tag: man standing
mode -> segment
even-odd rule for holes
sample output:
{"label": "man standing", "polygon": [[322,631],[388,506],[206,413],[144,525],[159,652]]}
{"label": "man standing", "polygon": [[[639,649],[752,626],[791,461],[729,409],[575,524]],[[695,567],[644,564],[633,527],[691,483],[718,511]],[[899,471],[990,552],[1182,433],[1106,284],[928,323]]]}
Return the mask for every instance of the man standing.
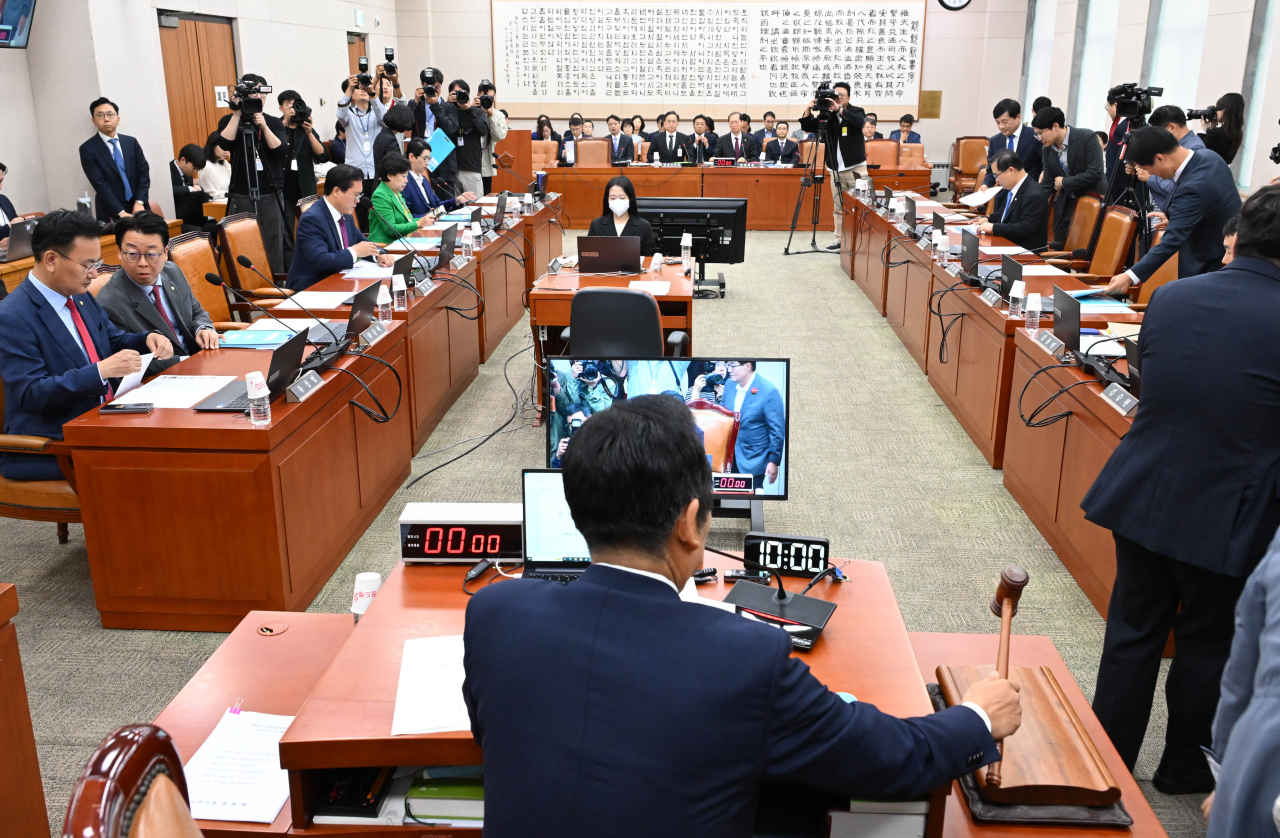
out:
{"label": "man standing", "polygon": [[202,148],[195,144],[188,144],[179,151],[178,158],[170,163],[171,184],[174,198],[175,213],[182,222],[182,232],[206,232],[212,234],[216,232],[216,221],[205,216],[203,206],[205,202],[211,200],[211,196],[202,189],[198,182],[200,172],[206,167],[206,160]]}
{"label": "man standing", "polygon": [[766,141],[771,138],[779,136],[775,128],[776,116],[773,111],[766,111],[763,117],[764,128],[754,132],[753,136],[756,140],[756,145],[761,151],[761,155],[765,154]]}
{"label": "man standing", "polygon": [[611,115],[607,118],[608,138],[611,144],[611,163],[616,166],[622,163],[630,164],[635,158],[635,149],[632,137],[621,132],[622,121],[618,115]]}
{"label": "man standing", "polygon": [[480,106],[488,118],[490,125],[487,145],[481,158],[481,171],[483,183],[483,194],[489,194],[492,190],[492,182],[497,170],[495,164],[497,143],[505,139],[508,133],[508,126],[505,113],[496,107],[496,88],[489,80],[483,80],[478,90],[481,97],[489,97],[488,103],[481,101]]}
{"label": "man standing", "polygon": [[1034,251],[1045,248],[1047,241],[1047,195],[1037,181],[1024,170],[1022,158],[1016,153],[1006,148],[997,152],[992,162],[996,181],[1004,190],[992,216],[978,220],[979,233],[1005,238],[1026,249]]}
{"label": "man standing", "polygon": [[832,193],[835,240],[826,249],[839,252],[841,246],[843,197],[845,191],[853,189],[856,179],[867,175],[864,139],[863,135],[864,111],[849,104],[851,88],[847,82],[837,82],[833,87],[837,98],[825,102],[825,122],[812,112],[818,108],[817,100],[811,100],[800,120],[800,126],[804,131],[813,133],[825,142],[827,176]]}
{"label": "man standing", "polygon": [[730,381],[726,386],[723,403],[740,416],[739,429],[735,446],[734,467],[738,473],[753,475],[755,492],[764,493],[767,486],[776,482],[784,449],[786,420],[784,403],[780,393],[772,383],[756,373],[757,362],[752,359],[727,362]]}
{"label": "man standing", "polygon": [[104,96],[91,102],[90,113],[98,134],[84,142],[79,149],[82,168],[95,192],[95,213],[99,221],[107,222],[148,208],[150,179],[148,163],[137,140],[130,136],[117,134],[120,120],[118,107]]}
{"label": "man standing", "polygon": [[733,111],[729,116],[730,132],[720,137],[716,151],[716,157],[732,159],[736,162],[756,161],[759,156],[759,149],[754,136],[748,133],[739,113]]}
{"label": "man standing", "polygon": [[[232,113],[219,120],[217,144],[231,155],[231,178],[228,190],[227,216],[255,212],[272,274],[285,272],[284,251],[286,234],[293,229],[283,205],[284,165],[286,152],[284,123],[277,117],[265,115],[258,104],[245,133],[240,129],[245,121],[241,100],[233,93],[230,101]],[[263,77],[253,74],[245,74],[240,82],[258,89],[268,84]],[[267,93],[259,91],[249,97],[265,102]],[[250,193],[255,184],[260,192],[260,199],[255,201]]]}
{"label": "man standing", "polygon": [[481,156],[487,152],[490,129],[488,116],[475,99],[470,97],[470,86],[464,79],[457,79],[450,83],[448,105],[453,112],[457,127],[455,137],[458,146],[454,155],[457,159],[457,169],[456,192],[469,192],[479,195],[485,194],[481,166]]}
{"label": "man standing", "polygon": [[299,292],[333,274],[352,268],[358,259],[373,258],[383,267],[390,267],[394,261],[392,256],[381,252],[376,244],[367,240],[354,223],[353,214],[363,195],[362,171],[343,164],[330,169],[326,174],[324,199],[313,203],[299,218],[295,258],[288,275],[287,287]]}
{"label": "man standing", "polygon": [[[347,138],[345,160],[345,165],[353,166],[362,172],[363,182],[362,186],[363,194],[371,195],[379,182],[377,177],[373,144],[375,139],[384,127],[385,107],[374,94],[374,84],[362,87],[358,83],[358,74],[352,74],[341,86],[346,97],[338,101],[338,121],[345,125]],[[367,211],[361,208],[358,213],[362,229],[367,229]]]}
{"label": "man standing", "polygon": [[[1280,398],[1280,376],[1274,360],[1280,356],[1280,237],[1280,186],[1269,185],[1252,194],[1240,214],[1234,262],[1216,273],[1182,279],[1158,289],[1151,298],[1139,339],[1143,397],[1134,422],[1082,501],[1086,519],[1113,532],[1116,548],[1116,570],[1093,709],[1127,766],[1134,766],[1146,731],[1163,648],[1172,628],[1176,650],[1167,678],[1168,723],[1162,757],[1152,782],[1166,794],[1212,791],[1215,784],[1199,747],[1209,745],[1223,669],[1231,647],[1236,599],[1280,525]],[[1193,158],[1211,158],[1226,168],[1218,156],[1181,150]]]}
{"label": "man standing", "polygon": [[[1178,141],[1183,148],[1194,151],[1206,149],[1201,137],[1187,127],[1184,109],[1174,105],[1166,105],[1155,109],[1148,121],[1149,126],[1167,129]],[[1161,211],[1166,211],[1176,185],[1173,181],[1151,174],[1148,169],[1136,169],[1139,180],[1145,183],[1153,201]]]}
{"label": "man standing", "polygon": [[[278,102],[285,128],[285,138],[287,167],[284,174],[284,191],[286,214],[290,237],[292,233],[294,210],[299,200],[318,194],[314,165],[329,162],[325,148],[313,126],[312,114],[296,91],[288,90],[278,95]],[[292,242],[286,242],[287,263],[292,260]],[[299,103],[307,110],[300,120],[297,108]]]}
{"label": "man standing", "polygon": [[1103,153],[1090,129],[1068,127],[1062,110],[1055,107],[1047,107],[1038,111],[1032,121],[1033,131],[1042,144],[1042,182],[1055,190],[1054,232],[1055,240],[1061,242],[1066,240],[1076,203],[1081,196],[1090,191],[1104,194],[1106,190]]}
{"label": "man standing", "polygon": [[684,147],[688,141],[688,137],[678,131],[680,117],[674,110],[664,115],[661,124],[662,130],[649,136],[650,146],[649,150],[650,162],[675,163],[685,162]]}
{"label": "man standing", "polygon": [[1020,104],[1014,99],[1003,99],[992,109],[998,132],[990,138],[988,155],[987,170],[983,183],[985,188],[989,188],[996,183],[995,171],[991,169],[991,162],[1001,150],[1010,150],[1017,154],[1023,164],[1022,168],[1032,180],[1039,181],[1043,170],[1042,147],[1036,138],[1035,133],[1031,127],[1022,123],[1020,117]]}

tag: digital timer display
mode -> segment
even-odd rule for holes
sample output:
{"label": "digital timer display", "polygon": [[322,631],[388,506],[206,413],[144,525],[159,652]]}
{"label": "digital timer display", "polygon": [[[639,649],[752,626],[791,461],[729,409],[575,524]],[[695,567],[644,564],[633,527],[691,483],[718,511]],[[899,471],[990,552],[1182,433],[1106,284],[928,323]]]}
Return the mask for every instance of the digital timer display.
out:
{"label": "digital timer display", "polygon": [[521,524],[443,524],[402,524],[402,558],[430,561],[434,559],[453,561],[468,559],[485,559],[520,560],[523,556]]}
{"label": "digital timer display", "polygon": [[728,494],[754,495],[753,477],[749,474],[713,473],[713,493],[718,495]]}
{"label": "digital timer display", "polygon": [[827,569],[829,565],[830,551],[829,540],[824,538],[779,535],[768,533],[749,533],[744,543],[744,558],[755,562],[766,569],[786,575],[813,577]]}

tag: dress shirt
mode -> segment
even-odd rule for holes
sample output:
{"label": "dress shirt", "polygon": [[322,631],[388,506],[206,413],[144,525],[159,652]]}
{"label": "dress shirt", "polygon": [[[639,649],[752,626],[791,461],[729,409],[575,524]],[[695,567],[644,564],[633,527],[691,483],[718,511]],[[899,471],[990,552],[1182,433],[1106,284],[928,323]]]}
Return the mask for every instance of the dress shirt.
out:
{"label": "dress shirt", "polygon": [[676,133],[668,133],[664,131],[663,135],[665,138],[664,142],[668,151],[673,153],[676,148]]}
{"label": "dress shirt", "polygon": [[734,413],[741,413],[744,401],[754,381],[755,374],[754,369],[751,378],[745,384],[737,385],[735,394],[734,409]]}
{"label": "dress shirt", "polygon": [[[1174,173],[1171,179],[1174,186],[1174,191],[1176,191],[1176,186],[1187,165],[1196,151],[1188,149],[1186,157]],[[1124,272],[1130,279],[1135,286],[1141,282],[1131,269]]]}
{"label": "dress shirt", "polygon": [[1055,146],[1055,150],[1058,156],[1061,168],[1065,175],[1067,172],[1067,148],[1070,130],[1070,126],[1065,126],[1065,132],[1063,138],[1061,148]]}
{"label": "dress shirt", "polygon": [[[52,307],[59,318],[66,328],[76,344],[81,350],[88,365],[89,361],[89,356],[78,330],[67,307],[67,302],[69,298],[50,288],[38,279],[33,273],[29,273],[28,277],[35,287]],[[99,377],[105,384],[104,380],[99,369]]]}
{"label": "dress shirt", "polygon": [[1,207],[0,209],[0,227],[9,226],[11,225],[11,219],[9,219],[7,215]]}
{"label": "dress shirt", "polygon": [[347,139],[345,163],[361,170],[366,179],[373,179],[376,169],[373,155],[373,141],[382,128],[386,109],[377,98],[369,99],[369,109],[363,113],[355,109],[349,97],[345,102],[339,101],[339,119],[345,122]]}
{"label": "dress shirt", "polygon": [[[343,215],[326,199],[322,198],[334,222],[336,230],[338,234],[339,241],[343,241],[345,237],[343,233]],[[353,245],[345,249],[352,254],[353,264],[361,258],[356,253]]]}
{"label": "dress shirt", "polygon": [[[185,182],[185,180],[190,177],[183,172],[176,159],[171,162],[172,164],[177,170]],[[202,187],[197,185],[192,184],[187,186],[188,190],[191,192],[197,192],[202,191]]]}
{"label": "dress shirt", "polygon": [[1018,136],[1022,127],[1020,125],[1012,135],[1006,136],[1006,149],[1016,152],[1016,147]]}
{"label": "dress shirt", "polygon": [[[168,293],[164,288],[161,275],[157,275],[152,284],[139,286],[147,297],[154,302],[155,296],[153,289],[158,288],[164,316],[172,326],[175,335],[178,341],[178,348],[186,351],[184,356],[190,354],[193,348],[186,344],[186,340],[178,327],[181,322],[172,304],[168,299]],[[201,326],[197,331],[214,328],[210,326]]]}
{"label": "dress shirt", "polygon": [[1009,190],[1009,193],[1006,199],[999,223],[1003,223],[1007,217],[1009,209],[1013,201],[1016,194],[1027,177],[1024,171],[1023,176],[1013,188]]}
{"label": "dress shirt", "polygon": [[679,592],[674,583],[668,578],[660,574],[631,567],[601,562],[594,562],[597,566],[609,567],[618,570],[646,577],[660,581],[667,585],[678,594]]}
{"label": "dress shirt", "polygon": [[735,150],[735,158],[741,157],[744,150],[744,144],[745,134],[731,134],[731,141]]}

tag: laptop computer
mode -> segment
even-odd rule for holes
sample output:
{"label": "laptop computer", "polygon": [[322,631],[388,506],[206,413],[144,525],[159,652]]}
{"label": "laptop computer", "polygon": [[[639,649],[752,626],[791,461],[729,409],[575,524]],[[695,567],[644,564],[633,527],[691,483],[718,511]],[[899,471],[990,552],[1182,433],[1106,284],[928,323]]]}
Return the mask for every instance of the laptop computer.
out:
{"label": "laptop computer", "polygon": [[578,258],[579,256],[578,270],[580,274],[599,273],[638,273],[641,269],[640,236],[584,236],[577,239]]}
{"label": "laptop computer", "polygon": [[[307,343],[307,333],[301,331],[273,351],[267,381],[271,401],[276,400],[295,379],[300,368]],[[245,380],[241,379],[229,383],[192,408],[198,412],[246,413],[249,409]]]}
{"label": "laptop computer", "polygon": [[502,229],[502,225],[504,218],[507,199],[506,192],[499,194],[497,199],[493,215],[491,220],[486,222],[482,220],[482,229],[486,232],[497,229],[498,230]]}
{"label": "laptop computer", "polygon": [[1021,263],[1007,255],[1003,255],[1001,266],[1001,277],[999,291],[1003,299],[1007,301],[1014,282],[1023,280],[1023,271]]}
{"label": "laptop computer", "polygon": [[1080,329],[1081,309],[1079,301],[1055,285],[1053,297],[1053,334],[1058,340],[1062,341],[1066,350],[1079,352],[1081,341]]}
{"label": "laptop computer", "polygon": [[522,474],[523,518],[523,577],[554,580],[567,583],[576,579],[590,566],[590,554],[584,538],[574,524],[564,493],[562,471],[552,469],[524,469]]}
{"label": "laptop computer", "polygon": [[7,251],[0,251],[0,262],[10,262],[33,256],[32,245],[32,234],[39,219],[33,218],[12,223],[9,239],[9,247]]}
{"label": "laptop computer", "polygon": [[308,342],[319,345],[333,344],[335,334],[339,341],[346,339],[353,339],[365,330],[376,316],[378,291],[381,282],[376,282],[343,301],[343,305],[353,306],[345,326],[339,322],[329,321],[311,326],[307,334]]}

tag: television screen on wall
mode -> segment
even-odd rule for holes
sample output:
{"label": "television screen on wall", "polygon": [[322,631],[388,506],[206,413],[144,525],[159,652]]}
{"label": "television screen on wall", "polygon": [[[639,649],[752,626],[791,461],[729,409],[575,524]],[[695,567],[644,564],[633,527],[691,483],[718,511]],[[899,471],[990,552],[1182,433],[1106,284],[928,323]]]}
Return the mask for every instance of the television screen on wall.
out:
{"label": "television screen on wall", "polygon": [[27,47],[30,33],[36,0],[0,0],[0,49],[7,48],[23,49]]}

